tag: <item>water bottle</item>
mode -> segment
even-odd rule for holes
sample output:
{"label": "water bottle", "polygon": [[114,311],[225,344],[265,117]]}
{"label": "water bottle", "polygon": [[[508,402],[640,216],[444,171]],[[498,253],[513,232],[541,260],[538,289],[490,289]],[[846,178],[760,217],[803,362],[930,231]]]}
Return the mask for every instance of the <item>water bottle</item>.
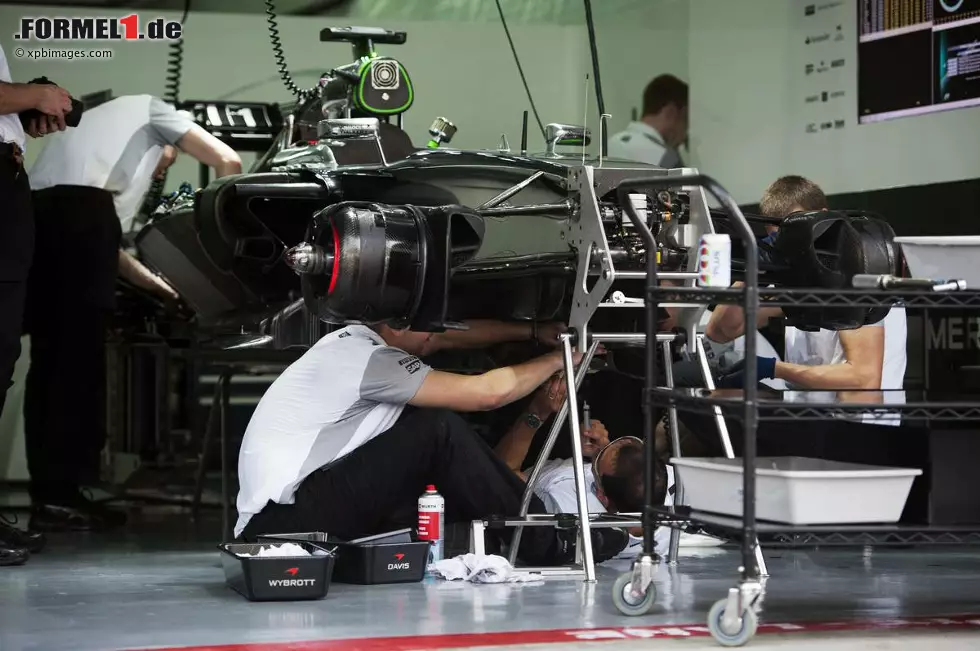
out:
{"label": "water bottle", "polygon": [[427,485],[425,493],[418,499],[418,539],[430,542],[428,565],[443,559],[444,543],[444,522],[445,500],[436,490],[435,485]]}

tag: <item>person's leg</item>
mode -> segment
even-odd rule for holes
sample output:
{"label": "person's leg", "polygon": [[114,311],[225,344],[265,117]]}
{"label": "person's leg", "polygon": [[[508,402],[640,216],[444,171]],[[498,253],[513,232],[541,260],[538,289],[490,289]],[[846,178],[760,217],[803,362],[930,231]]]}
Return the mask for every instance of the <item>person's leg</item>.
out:
{"label": "person's leg", "polygon": [[[336,463],[313,474],[300,485],[293,505],[270,504],[251,520],[244,533],[246,540],[263,533],[321,531],[343,538],[351,538],[379,533],[392,524],[393,514],[409,514],[428,483],[434,484],[446,500],[446,522],[467,522],[495,515],[515,516],[519,511],[524,484],[469,427],[458,415],[442,410],[418,409],[404,415],[392,428]],[[528,527],[522,539],[520,555],[527,563],[566,562],[574,555],[574,547],[551,527]],[[535,498],[531,511],[543,513],[543,505]]]}
{"label": "person's leg", "polygon": [[[0,414],[5,406],[7,392],[12,383],[15,366],[20,356],[26,283],[33,256],[34,242],[34,220],[29,182],[21,161],[9,143],[0,146]],[[38,551],[44,544],[43,536],[28,534],[0,521],[0,566],[19,565],[27,561],[31,551]]]}
{"label": "person's leg", "polygon": [[114,293],[118,259],[119,225],[109,195],[86,193],[76,197],[77,189],[55,189],[36,195],[38,231],[57,253],[49,263],[33,270],[29,292],[29,328],[32,338],[32,361],[25,400],[25,429],[34,508],[31,527],[39,530],[98,529],[125,521],[122,516],[97,507],[82,495],[79,487],[99,481],[100,456],[105,440],[105,335]]}

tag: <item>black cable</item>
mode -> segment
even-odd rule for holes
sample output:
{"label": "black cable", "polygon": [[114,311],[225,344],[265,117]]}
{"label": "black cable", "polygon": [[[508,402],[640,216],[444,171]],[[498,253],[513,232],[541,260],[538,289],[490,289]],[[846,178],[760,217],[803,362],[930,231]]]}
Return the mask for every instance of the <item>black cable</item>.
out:
{"label": "black cable", "polygon": [[311,95],[314,89],[301,89],[294,81],[288,69],[278,27],[274,0],[265,0],[269,36],[280,77],[285,87],[298,98],[302,100]]}
{"label": "black cable", "polygon": [[499,15],[516,64],[523,84],[531,107],[543,138],[545,138],[545,130],[539,115],[535,104],[512,38],[499,0],[495,0]]}
{"label": "black cable", "polygon": [[[600,117],[606,113],[600,75],[600,71],[594,22],[592,12],[591,0],[584,0],[586,18],[593,72],[596,96],[597,106]],[[605,130],[603,130],[603,140],[600,144],[602,155],[607,157],[608,153],[608,143]]]}
{"label": "black cable", "polygon": [[[183,37],[169,44],[164,98],[167,102],[176,106],[179,100],[184,54],[184,42]],[[160,203],[166,183],[167,173],[165,169],[160,178],[154,179],[143,200],[138,215],[150,216]],[[191,7],[192,0],[185,0],[183,12],[180,21],[181,26],[185,26]]]}
{"label": "black cable", "polygon": [[[181,38],[170,43],[169,45],[165,91],[164,99],[173,104],[177,103],[179,98],[182,75],[184,40]],[[184,9],[180,22],[181,26],[186,25],[186,21],[191,7],[191,0],[185,0]]]}

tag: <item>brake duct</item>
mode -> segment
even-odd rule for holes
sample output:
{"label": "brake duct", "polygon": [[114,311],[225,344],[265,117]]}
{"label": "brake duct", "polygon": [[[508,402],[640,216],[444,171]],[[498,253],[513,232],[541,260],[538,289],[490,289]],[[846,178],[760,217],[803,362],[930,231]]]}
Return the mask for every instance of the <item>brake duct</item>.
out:
{"label": "brake duct", "polygon": [[409,327],[418,331],[440,331],[453,325],[447,321],[449,282],[453,269],[471,259],[481,246],[485,230],[483,218],[471,209],[460,206],[426,207],[359,202],[343,202],[328,207],[314,215],[303,242],[287,250],[284,256],[285,264],[300,275],[304,300],[311,311],[324,321],[338,324],[361,323],[372,325],[386,322],[395,327]]}

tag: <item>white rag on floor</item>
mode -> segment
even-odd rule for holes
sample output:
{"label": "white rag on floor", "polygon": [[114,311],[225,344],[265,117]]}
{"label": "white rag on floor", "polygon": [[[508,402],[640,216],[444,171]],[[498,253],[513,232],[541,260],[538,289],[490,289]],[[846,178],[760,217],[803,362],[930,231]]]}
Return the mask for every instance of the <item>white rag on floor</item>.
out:
{"label": "white rag on floor", "polygon": [[477,583],[520,583],[536,581],[534,577],[516,572],[507,559],[497,555],[481,555],[469,553],[450,559],[446,559],[432,563],[428,567],[429,572],[437,576],[450,581],[461,580]]}
{"label": "white rag on floor", "polygon": [[256,554],[242,553],[236,554],[240,557],[282,557],[321,556],[328,555],[326,551],[321,550],[317,550],[312,554],[302,546],[296,543],[284,543],[282,544],[274,544],[267,546],[262,546]]}

